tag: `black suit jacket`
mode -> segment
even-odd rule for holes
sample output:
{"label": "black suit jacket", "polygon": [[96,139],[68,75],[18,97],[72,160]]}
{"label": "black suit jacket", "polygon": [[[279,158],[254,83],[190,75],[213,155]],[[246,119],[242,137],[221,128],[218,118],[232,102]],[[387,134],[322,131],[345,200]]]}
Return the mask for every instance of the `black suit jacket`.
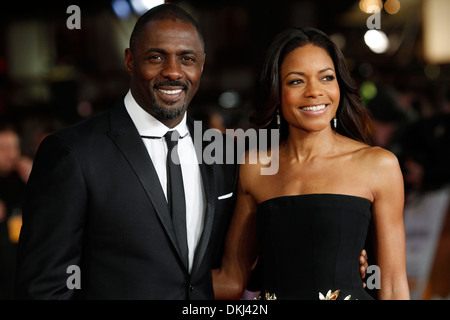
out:
{"label": "black suit jacket", "polygon": [[[180,257],[179,250],[167,205],[158,177],[145,146],[122,101],[109,111],[51,135],[43,141],[37,153],[28,185],[23,217],[23,224],[19,242],[18,263],[15,292],[15,298],[60,299],[80,298],[85,299],[214,299],[210,268],[217,267],[220,260],[224,238],[234,204],[237,175],[237,164],[200,164],[201,173],[207,202],[203,232],[196,251],[193,268],[190,275]],[[68,289],[67,281],[74,271],[66,269],[73,264],[80,268],[81,289]],[[219,196],[234,192],[232,196],[219,201]],[[189,118],[188,125],[194,137],[192,122]]]}

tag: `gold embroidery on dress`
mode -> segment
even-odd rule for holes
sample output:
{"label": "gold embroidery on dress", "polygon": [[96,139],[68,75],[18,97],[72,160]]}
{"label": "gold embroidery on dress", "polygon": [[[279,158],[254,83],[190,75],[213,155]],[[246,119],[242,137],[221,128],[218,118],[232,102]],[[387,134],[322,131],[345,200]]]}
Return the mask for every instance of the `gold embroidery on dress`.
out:
{"label": "gold embroidery on dress", "polygon": [[254,298],[253,300],[277,300],[277,298],[275,294],[276,293],[271,293],[267,291],[265,291],[264,296],[260,294],[259,296]]}
{"label": "gold embroidery on dress", "polygon": [[[337,300],[338,296],[339,296],[340,290],[337,290],[333,292],[330,289],[325,296],[320,292],[319,293],[319,299],[322,300]],[[349,295],[345,297],[344,300],[349,300],[351,299],[351,295]]]}

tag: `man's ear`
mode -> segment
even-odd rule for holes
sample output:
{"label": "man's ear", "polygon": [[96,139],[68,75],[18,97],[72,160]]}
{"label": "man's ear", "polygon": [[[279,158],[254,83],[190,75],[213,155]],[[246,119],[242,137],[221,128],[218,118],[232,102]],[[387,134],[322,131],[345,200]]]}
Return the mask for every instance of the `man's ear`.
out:
{"label": "man's ear", "polygon": [[132,52],[130,48],[126,48],[128,49],[125,49],[125,66],[129,74],[131,75],[133,70],[133,57]]}
{"label": "man's ear", "polygon": [[203,70],[206,58],[206,54],[205,52],[203,59],[202,65],[201,68],[201,72],[203,72]]}

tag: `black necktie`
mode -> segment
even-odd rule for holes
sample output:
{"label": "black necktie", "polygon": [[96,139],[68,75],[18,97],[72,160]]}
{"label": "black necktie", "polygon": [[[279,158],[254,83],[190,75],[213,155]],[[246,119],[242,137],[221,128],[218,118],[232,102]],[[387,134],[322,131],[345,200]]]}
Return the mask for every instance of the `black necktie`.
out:
{"label": "black necktie", "polygon": [[168,131],[164,137],[168,146],[167,163],[167,196],[169,208],[172,216],[172,220],[174,228],[181,251],[182,257],[187,267],[188,265],[188,249],[187,242],[186,219],[186,213],[185,198],[182,175],[180,161],[177,150],[177,146],[179,137],[179,133],[176,131]]}

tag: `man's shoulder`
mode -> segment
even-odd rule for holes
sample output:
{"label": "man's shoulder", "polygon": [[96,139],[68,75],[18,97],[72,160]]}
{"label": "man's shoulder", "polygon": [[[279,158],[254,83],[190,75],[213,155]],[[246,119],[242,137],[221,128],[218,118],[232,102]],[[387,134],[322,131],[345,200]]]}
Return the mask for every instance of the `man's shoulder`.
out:
{"label": "man's shoulder", "polygon": [[108,133],[111,129],[111,113],[121,105],[115,104],[110,109],[102,111],[88,118],[72,124],[55,132],[48,136],[45,140],[49,140],[47,143],[58,145],[62,147],[75,148],[94,146],[99,146],[104,143]]}
{"label": "man's shoulder", "polygon": [[111,114],[121,107],[124,107],[120,103],[116,103],[106,110],[104,110],[88,118],[69,125],[53,134],[63,138],[69,138],[73,139],[80,138],[87,136],[91,136],[97,133],[104,133],[111,130]]}

